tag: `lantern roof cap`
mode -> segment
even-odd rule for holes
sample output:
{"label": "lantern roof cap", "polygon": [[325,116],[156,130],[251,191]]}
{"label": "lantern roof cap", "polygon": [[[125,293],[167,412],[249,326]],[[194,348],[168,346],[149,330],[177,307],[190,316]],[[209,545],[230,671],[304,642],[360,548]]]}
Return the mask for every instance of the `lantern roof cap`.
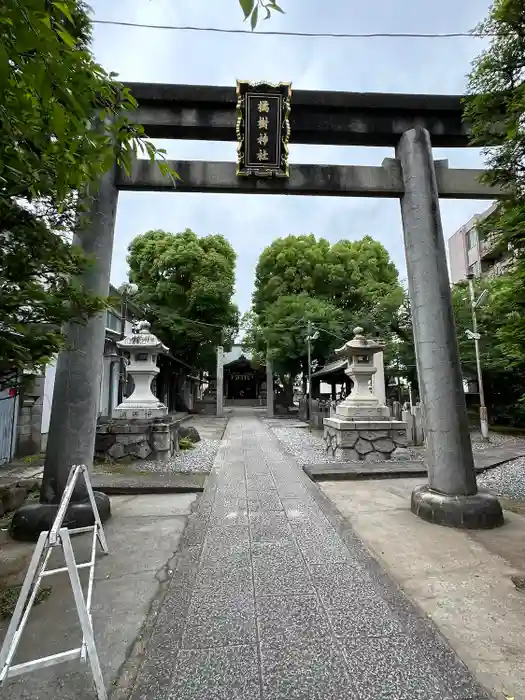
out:
{"label": "lantern roof cap", "polygon": [[364,329],[359,326],[353,329],[354,336],[352,340],[348,341],[341,347],[335,350],[335,354],[339,357],[352,357],[358,355],[372,355],[383,350],[384,349],[384,345],[373,340],[367,339],[364,335]]}
{"label": "lantern roof cap", "polygon": [[132,333],[116,343],[119,348],[128,350],[136,348],[145,350],[156,351],[162,353],[168,353],[169,349],[157,338],[157,336],[150,332],[150,322],[143,320],[133,326]]}

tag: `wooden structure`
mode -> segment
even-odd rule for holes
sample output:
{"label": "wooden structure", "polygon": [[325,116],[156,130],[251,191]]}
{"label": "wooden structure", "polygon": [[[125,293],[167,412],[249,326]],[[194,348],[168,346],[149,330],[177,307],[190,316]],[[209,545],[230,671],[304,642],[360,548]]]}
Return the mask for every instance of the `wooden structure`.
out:
{"label": "wooden structure", "polygon": [[258,405],[266,401],[266,366],[254,366],[251,361],[251,356],[249,352],[244,351],[240,345],[233,345],[231,352],[225,353],[224,362],[224,398],[227,403]]}

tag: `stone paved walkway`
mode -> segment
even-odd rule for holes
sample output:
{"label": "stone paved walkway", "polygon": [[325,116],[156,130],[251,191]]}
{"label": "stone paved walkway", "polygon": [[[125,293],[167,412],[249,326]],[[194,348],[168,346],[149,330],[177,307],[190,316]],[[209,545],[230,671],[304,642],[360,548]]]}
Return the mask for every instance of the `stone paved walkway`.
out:
{"label": "stone paved walkway", "polygon": [[368,553],[340,515],[279,446],[260,420],[249,413],[231,418],[206,489],[186,528],[170,588],[158,612],[156,624],[132,696],[133,700],[349,700],[488,700],[489,696],[473,680],[467,670],[426,619],[422,618]]}

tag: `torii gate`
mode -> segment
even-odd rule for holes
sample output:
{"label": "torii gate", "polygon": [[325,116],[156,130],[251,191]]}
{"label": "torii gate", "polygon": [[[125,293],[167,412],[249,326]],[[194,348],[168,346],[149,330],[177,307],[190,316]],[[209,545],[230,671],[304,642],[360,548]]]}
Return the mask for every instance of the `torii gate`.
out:
{"label": "torii gate", "polygon": [[[429,484],[412,495],[412,511],[431,522],[469,527],[495,527],[503,522],[502,510],[496,498],[478,493],[466,411],[438,198],[494,199],[502,193],[479,183],[481,170],[449,169],[446,161],[433,161],[432,147],[468,147],[468,130],[462,119],[461,96],[451,96],[305,91],[294,91],[290,116],[291,143],[393,147],[395,157],[375,166],[290,165],[287,177],[238,177],[235,163],[187,161],[169,163],[183,179],[175,184],[150,161],[136,160],[129,177],[113,168],[103,176],[91,209],[91,223],[77,241],[98,264],[86,273],[84,282],[86,290],[98,295],[108,295],[118,190],[245,193],[366,197],[400,198],[420,390],[425,409]],[[104,320],[101,314],[84,325],[70,325],[66,334],[70,349],[62,352],[58,360],[46,459],[45,498],[61,495],[72,463],[92,464],[104,340]],[[147,137],[200,140],[238,141],[241,99],[234,87],[221,87],[132,83],[127,85],[139,104],[131,119],[144,126]],[[100,512],[109,514],[109,503]]]}

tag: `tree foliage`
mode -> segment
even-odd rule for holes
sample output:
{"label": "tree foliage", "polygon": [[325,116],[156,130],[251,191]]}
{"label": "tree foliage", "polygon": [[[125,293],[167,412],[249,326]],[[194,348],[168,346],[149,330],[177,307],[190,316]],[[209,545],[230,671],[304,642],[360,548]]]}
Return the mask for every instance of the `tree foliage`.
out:
{"label": "tree foliage", "polygon": [[77,227],[79,210],[93,192],[99,176],[108,170],[114,161],[127,168],[134,153],[141,148],[152,158],[163,154],[143,138],[143,130],[129,121],[126,113],[136,104],[129,92],[95,61],[90,50],[91,30],[87,7],[81,0],[4,0],[0,7],[0,222],[1,259],[0,316],[2,326],[1,361],[4,380],[44,363],[62,347],[64,339],[61,328],[64,321],[83,322],[105,304],[103,299],[90,297],[81,290],[76,276],[96,261],[83,260],[80,248],[69,248],[65,235]]}
{"label": "tree foliage", "polygon": [[[256,270],[255,289],[253,297],[253,306],[256,313],[260,313],[279,297],[304,293],[309,296],[328,301],[346,313],[351,323],[363,325],[372,332],[376,323],[384,323],[383,313],[390,314],[398,308],[403,298],[403,293],[398,281],[398,273],[385,248],[378,242],[367,236],[357,241],[342,240],[332,245],[325,239],[321,238],[317,240],[313,234],[277,239],[261,253]],[[360,314],[360,319],[356,318],[356,313]]]}
{"label": "tree foliage", "polygon": [[138,285],[137,301],[144,305],[154,330],[175,355],[198,369],[212,369],[214,361],[215,346],[221,344],[228,345],[232,340],[238,326],[238,310],[232,302],[235,282],[235,266],[236,254],[226,239],[220,235],[211,235],[199,238],[193,231],[187,229],[180,233],[171,233],[160,230],[149,231],[136,237],[129,246],[130,281]]}
{"label": "tree foliage", "polygon": [[525,357],[525,88],[523,78],[525,67],[525,0],[495,0],[487,18],[476,29],[492,36],[489,46],[474,62],[469,78],[468,95],[465,104],[465,117],[471,129],[472,145],[482,147],[487,169],[484,179],[488,184],[503,188],[506,194],[494,215],[485,220],[481,228],[485,236],[491,235],[499,238],[501,243],[511,247],[515,258],[515,267],[506,276],[504,286],[498,293],[498,303],[505,304],[498,336],[515,358]]}
{"label": "tree foliage", "polygon": [[308,321],[320,332],[319,339],[314,342],[312,358],[323,364],[329,359],[335,347],[342,345],[344,339],[351,337],[353,328],[358,325],[363,326],[368,334],[391,334],[394,325],[398,324],[397,311],[403,299],[403,292],[399,284],[397,271],[383,246],[368,236],[358,241],[340,241],[332,245],[325,239],[310,235],[290,236],[275,241],[262,252],[256,270],[252,323],[245,344],[262,352],[269,342],[276,365],[287,375],[307,370],[307,349],[306,340]]}
{"label": "tree foliage", "polygon": [[161,153],[150,143],[145,141],[143,128],[132,123],[126,113],[137,105],[129,91],[95,61],[90,49],[91,31],[87,5],[79,0],[32,0],[28,3],[17,0],[4,0],[0,9],[0,82],[2,98],[0,106],[0,193],[2,197],[22,197],[28,201],[47,198],[57,210],[76,209],[77,192],[83,192],[88,184],[96,182],[100,174],[107,171],[115,159],[125,168],[129,167],[132,155],[140,148],[146,149],[152,158]]}
{"label": "tree foliage", "polygon": [[264,19],[268,19],[271,17],[271,13],[275,11],[282,13],[284,13],[281,7],[277,4],[276,0],[239,0],[242,9],[246,20],[250,20],[251,29],[254,30],[263,12],[264,12]]}
{"label": "tree foliage", "polygon": [[[486,302],[476,308],[477,325],[481,336],[480,343],[480,353],[483,381],[490,420],[496,423],[510,425],[523,425],[525,421],[525,404],[522,400],[525,380],[525,358],[519,346],[508,342],[507,327],[515,321],[515,314],[509,301],[509,292],[513,286],[514,282],[505,276],[476,280],[475,291],[476,299],[486,289],[488,294]],[[468,380],[477,381],[477,373],[474,341],[468,338],[465,331],[472,328],[472,316],[469,290],[467,282],[461,282],[453,286],[453,303],[463,375]]]}
{"label": "tree foliage", "polygon": [[321,365],[326,364],[335,344],[340,346],[345,342],[342,335],[345,323],[343,312],[328,301],[311,297],[304,293],[280,297],[259,315],[253,313],[244,319],[249,325],[244,341],[245,346],[255,352],[256,361],[264,361],[267,351],[274,362],[274,371],[280,377],[284,387],[289,391],[296,376],[302,371],[306,376],[308,371],[307,360],[307,344],[308,328],[314,329],[323,329],[311,343],[311,359]]}
{"label": "tree foliage", "polygon": [[407,291],[405,289],[402,302],[395,313],[391,315],[389,323],[392,333],[385,332],[380,339],[385,344],[384,357],[385,375],[387,387],[391,379],[402,378],[411,384],[413,399],[417,400],[419,391],[411,312],[410,299]]}
{"label": "tree foliage", "polygon": [[[502,425],[525,425],[525,403],[522,399],[525,380],[525,359],[519,343],[509,342],[508,326],[518,320],[510,295],[514,283],[507,275],[475,279],[475,299],[484,291],[488,291],[486,301],[476,309],[477,324],[480,335],[480,354],[485,395],[490,421]],[[477,373],[475,345],[465,332],[473,327],[470,294],[467,281],[462,281],[452,286],[452,299],[463,377],[469,382],[477,383]],[[396,364],[400,374],[411,381],[415,392],[417,391],[417,377],[415,365],[415,350],[409,313],[408,298],[400,313],[401,323],[407,335],[404,343],[394,343],[394,347],[387,346],[391,372],[396,373]],[[467,395],[468,402],[474,409],[479,398]]]}
{"label": "tree foliage", "polygon": [[0,291],[0,387],[16,383],[24,371],[36,372],[58,352],[63,343],[62,328],[63,324],[73,318],[80,322],[86,321],[89,316],[104,308],[103,300],[87,296],[77,278],[90,264],[76,247],[70,245],[68,240],[44,223],[38,216],[4,199],[0,204],[0,220],[4,223],[0,233],[0,254],[1,262]]}

